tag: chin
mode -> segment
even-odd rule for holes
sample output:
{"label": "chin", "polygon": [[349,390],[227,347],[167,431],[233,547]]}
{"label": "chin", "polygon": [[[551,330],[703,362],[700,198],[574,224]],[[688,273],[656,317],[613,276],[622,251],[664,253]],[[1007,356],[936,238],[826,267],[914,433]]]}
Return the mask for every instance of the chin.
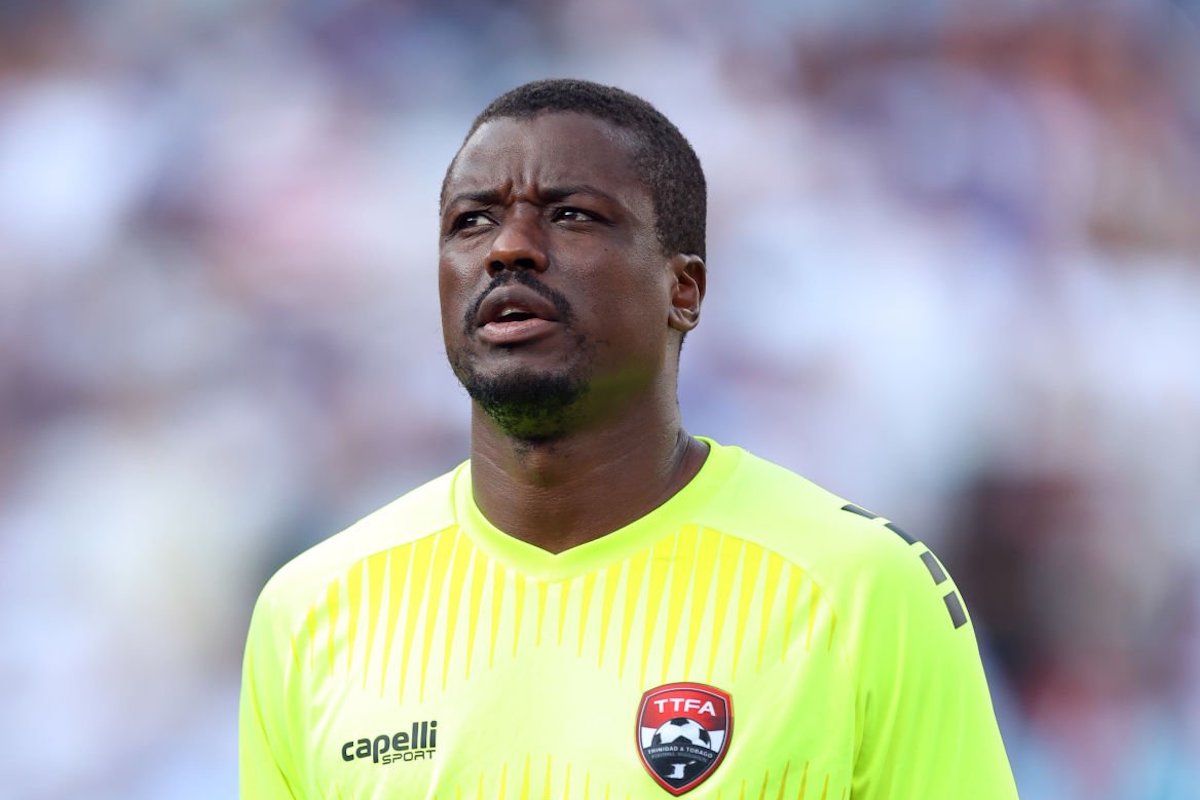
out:
{"label": "chin", "polygon": [[486,374],[476,369],[475,365],[451,359],[451,367],[468,394],[500,429],[513,438],[534,442],[553,440],[567,434],[578,415],[579,402],[587,392],[587,382],[580,370],[539,371],[524,369],[503,371],[497,374]]}

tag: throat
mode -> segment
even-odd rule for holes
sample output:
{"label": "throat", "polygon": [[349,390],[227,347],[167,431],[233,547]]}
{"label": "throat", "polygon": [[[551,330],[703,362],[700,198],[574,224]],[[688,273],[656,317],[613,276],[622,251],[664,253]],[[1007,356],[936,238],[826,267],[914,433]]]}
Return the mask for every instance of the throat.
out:
{"label": "throat", "polygon": [[475,446],[471,463],[474,499],[483,515],[502,532],[552,553],[560,553],[613,532],[631,523],[668,501],[697,474],[707,455],[707,445],[680,431],[660,443],[644,442],[613,452],[573,438],[540,444],[525,443],[500,454]]}

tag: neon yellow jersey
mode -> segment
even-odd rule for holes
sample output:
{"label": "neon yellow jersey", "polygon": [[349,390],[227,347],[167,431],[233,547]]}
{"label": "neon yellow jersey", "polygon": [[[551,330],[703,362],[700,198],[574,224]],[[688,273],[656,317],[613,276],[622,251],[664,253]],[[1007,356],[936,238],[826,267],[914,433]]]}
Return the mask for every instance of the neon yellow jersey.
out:
{"label": "neon yellow jersey", "polygon": [[807,800],[1007,800],[1017,796],[983,675],[973,630],[955,585],[928,548],[896,527],[747,452],[707,441],[711,451],[700,473],[671,500],[625,528],[556,556],[508,536],[491,526],[473,503],[468,464],[412,492],[291,561],[268,582],[255,608],[245,656],[240,723],[241,797],[254,800],[282,798],[557,798],[803,798]]}

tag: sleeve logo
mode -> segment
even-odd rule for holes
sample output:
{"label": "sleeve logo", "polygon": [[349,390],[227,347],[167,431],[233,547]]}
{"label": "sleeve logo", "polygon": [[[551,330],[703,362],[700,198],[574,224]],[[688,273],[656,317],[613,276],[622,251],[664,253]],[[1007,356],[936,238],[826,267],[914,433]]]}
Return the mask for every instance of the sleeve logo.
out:
{"label": "sleeve logo", "polygon": [[648,690],[642,697],[637,718],[637,744],[641,761],[654,780],[671,795],[679,796],[700,785],[717,769],[728,749],[733,723],[731,696],[724,691],[704,684],[679,682],[667,684]]}

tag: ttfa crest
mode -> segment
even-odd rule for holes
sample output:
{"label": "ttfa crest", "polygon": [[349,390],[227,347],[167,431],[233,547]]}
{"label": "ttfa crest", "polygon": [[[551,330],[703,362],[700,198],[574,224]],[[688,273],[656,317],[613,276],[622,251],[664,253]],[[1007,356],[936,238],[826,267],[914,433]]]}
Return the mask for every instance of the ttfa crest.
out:
{"label": "ttfa crest", "polygon": [[637,717],[637,744],[642,762],[656,782],[672,795],[679,796],[699,785],[716,770],[728,749],[733,720],[730,694],[705,684],[679,682],[652,688],[643,695]]}

